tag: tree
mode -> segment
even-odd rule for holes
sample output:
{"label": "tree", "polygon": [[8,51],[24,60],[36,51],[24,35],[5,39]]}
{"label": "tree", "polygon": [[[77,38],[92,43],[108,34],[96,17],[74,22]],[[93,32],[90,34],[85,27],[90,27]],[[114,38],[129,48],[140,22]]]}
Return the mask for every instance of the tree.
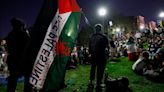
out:
{"label": "tree", "polygon": [[77,43],[79,46],[83,46],[81,45],[85,46],[88,46],[89,42],[89,38],[93,32],[92,28],[88,26],[83,26],[79,32],[78,34]]}

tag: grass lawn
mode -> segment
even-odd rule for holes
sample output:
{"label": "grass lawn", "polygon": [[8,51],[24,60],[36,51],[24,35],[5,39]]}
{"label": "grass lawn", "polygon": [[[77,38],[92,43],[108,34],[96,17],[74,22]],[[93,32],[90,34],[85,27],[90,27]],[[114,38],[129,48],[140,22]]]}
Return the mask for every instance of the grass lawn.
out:
{"label": "grass lawn", "polygon": [[134,91],[132,92],[164,92],[164,82],[163,84],[159,83],[155,83],[148,80],[143,76],[135,75],[137,74],[133,73],[131,66],[132,66],[133,62],[130,62],[126,59],[128,58],[120,58],[121,60],[122,61],[118,63],[108,64],[107,65],[108,71],[107,71],[110,75],[114,77],[125,76],[129,78],[130,83],[129,87]]}
{"label": "grass lawn", "polygon": [[[145,77],[137,75],[131,70],[131,67],[133,62],[130,62],[126,59],[128,58],[120,58],[121,62],[115,63],[108,63],[107,66],[106,72],[110,74],[113,78],[116,78],[121,76],[125,76],[129,78],[130,83],[129,87],[134,91],[132,92],[164,92],[164,84],[156,83],[150,81],[145,78]],[[76,68],[77,69],[68,70],[66,74],[66,78],[65,81],[67,85],[67,88],[64,89],[59,92],[86,92],[88,81],[89,79],[90,65],[81,65]],[[17,88],[17,92],[22,92],[23,83],[19,83],[18,87]],[[5,92],[6,87],[4,86],[0,86],[0,92]]]}

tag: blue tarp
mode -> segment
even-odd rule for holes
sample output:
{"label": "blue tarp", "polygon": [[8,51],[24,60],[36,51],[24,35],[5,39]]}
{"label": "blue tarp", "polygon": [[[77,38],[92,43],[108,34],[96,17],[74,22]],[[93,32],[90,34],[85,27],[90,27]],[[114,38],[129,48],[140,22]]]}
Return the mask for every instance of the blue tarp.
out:
{"label": "blue tarp", "polygon": [[[7,85],[8,81],[6,77],[2,75],[0,75],[0,85]],[[24,77],[20,77],[18,80],[18,82],[23,82],[24,81]]]}

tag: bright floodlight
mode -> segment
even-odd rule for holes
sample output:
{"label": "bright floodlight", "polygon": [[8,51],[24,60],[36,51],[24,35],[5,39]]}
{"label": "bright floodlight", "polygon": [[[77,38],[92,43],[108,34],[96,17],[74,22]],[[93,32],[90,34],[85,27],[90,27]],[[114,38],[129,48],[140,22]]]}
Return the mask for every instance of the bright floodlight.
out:
{"label": "bright floodlight", "polygon": [[140,27],[140,30],[142,30],[146,27],[144,25],[140,25],[139,29]]}
{"label": "bright floodlight", "polygon": [[2,54],[2,57],[5,57],[5,54]]}
{"label": "bright floodlight", "polygon": [[109,21],[109,25],[112,26],[113,26],[113,22],[111,21]]}
{"label": "bright floodlight", "polygon": [[159,15],[160,18],[164,18],[164,12],[161,12]]}
{"label": "bright floodlight", "polygon": [[120,32],[120,28],[116,28],[116,32]]}
{"label": "bright floodlight", "polygon": [[102,7],[98,9],[98,14],[101,16],[105,16],[107,13],[107,11],[105,7]]}

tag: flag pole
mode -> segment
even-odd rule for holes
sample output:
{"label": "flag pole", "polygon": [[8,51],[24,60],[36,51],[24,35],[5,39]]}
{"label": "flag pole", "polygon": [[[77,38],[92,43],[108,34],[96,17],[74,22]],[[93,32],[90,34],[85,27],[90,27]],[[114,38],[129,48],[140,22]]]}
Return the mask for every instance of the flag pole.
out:
{"label": "flag pole", "polygon": [[93,28],[90,23],[88,19],[82,9],[81,7],[81,12],[83,17],[84,17],[85,22],[92,30]]}

